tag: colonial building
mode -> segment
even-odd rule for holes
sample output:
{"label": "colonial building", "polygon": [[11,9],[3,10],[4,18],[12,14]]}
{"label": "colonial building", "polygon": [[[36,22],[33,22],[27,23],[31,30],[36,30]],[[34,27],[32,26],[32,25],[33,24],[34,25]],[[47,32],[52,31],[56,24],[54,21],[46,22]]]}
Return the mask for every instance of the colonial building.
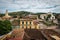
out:
{"label": "colonial building", "polygon": [[25,28],[32,29],[39,29],[37,22],[36,25],[32,19],[20,19],[20,28],[22,28],[27,29]]}
{"label": "colonial building", "polygon": [[25,17],[20,19],[20,28],[29,29],[39,29],[37,18],[37,16],[36,15],[32,17],[32,15],[28,16]]}

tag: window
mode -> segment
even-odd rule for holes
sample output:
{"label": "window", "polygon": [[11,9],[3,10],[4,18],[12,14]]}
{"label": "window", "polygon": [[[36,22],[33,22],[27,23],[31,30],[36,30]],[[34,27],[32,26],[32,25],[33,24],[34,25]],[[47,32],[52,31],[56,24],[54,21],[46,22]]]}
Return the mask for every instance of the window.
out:
{"label": "window", "polygon": [[30,24],[31,26],[31,22],[30,20]]}
{"label": "window", "polygon": [[24,28],[24,21],[22,21],[22,28]]}
{"label": "window", "polygon": [[26,23],[26,29],[28,25],[28,24],[27,20]]}

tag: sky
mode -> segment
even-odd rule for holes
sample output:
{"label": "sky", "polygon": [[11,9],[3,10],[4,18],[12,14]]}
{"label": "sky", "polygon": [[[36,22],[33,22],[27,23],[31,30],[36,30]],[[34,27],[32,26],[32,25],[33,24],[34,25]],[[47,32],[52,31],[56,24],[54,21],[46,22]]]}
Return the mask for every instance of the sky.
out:
{"label": "sky", "polygon": [[10,12],[25,11],[34,12],[36,13],[37,12],[51,12],[60,13],[60,0],[0,0],[0,13],[5,13],[6,9]]}

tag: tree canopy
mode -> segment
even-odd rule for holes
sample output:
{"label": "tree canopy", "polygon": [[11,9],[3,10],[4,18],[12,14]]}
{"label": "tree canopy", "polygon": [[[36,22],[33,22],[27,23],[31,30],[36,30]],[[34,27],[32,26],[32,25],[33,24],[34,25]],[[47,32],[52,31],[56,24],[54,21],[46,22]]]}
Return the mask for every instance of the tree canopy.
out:
{"label": "tree canopy", "polygon": [[7,33],[11,31],[12,29],[10,21],[6,20],[2,21],[0,19],[0,35],[6,34]]}

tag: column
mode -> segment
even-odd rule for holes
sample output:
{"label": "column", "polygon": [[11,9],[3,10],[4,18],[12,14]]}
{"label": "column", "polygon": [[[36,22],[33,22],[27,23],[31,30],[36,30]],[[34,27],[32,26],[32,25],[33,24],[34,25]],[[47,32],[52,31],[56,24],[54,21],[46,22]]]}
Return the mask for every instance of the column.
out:
{"label": "column", "polygon": [[37,29],[39,29],[39,25],[37,23],[36,28]]}
{"label": "column", "polygon": [[35,29],[35,27],[33,21],[31,21],[32,27],[31,25],[31,29]]}
{"label": "column", "polygon": [[30,21],[26,21],[28,22],[27,27],[29,30],[30,28]]}
{"label": "column", "polygon": [[20,30],[22,27],[22,21],[20,21]]}
{"label": "column", "polygon": [[24,29],[26,29],[26,21],[24,21]]}

